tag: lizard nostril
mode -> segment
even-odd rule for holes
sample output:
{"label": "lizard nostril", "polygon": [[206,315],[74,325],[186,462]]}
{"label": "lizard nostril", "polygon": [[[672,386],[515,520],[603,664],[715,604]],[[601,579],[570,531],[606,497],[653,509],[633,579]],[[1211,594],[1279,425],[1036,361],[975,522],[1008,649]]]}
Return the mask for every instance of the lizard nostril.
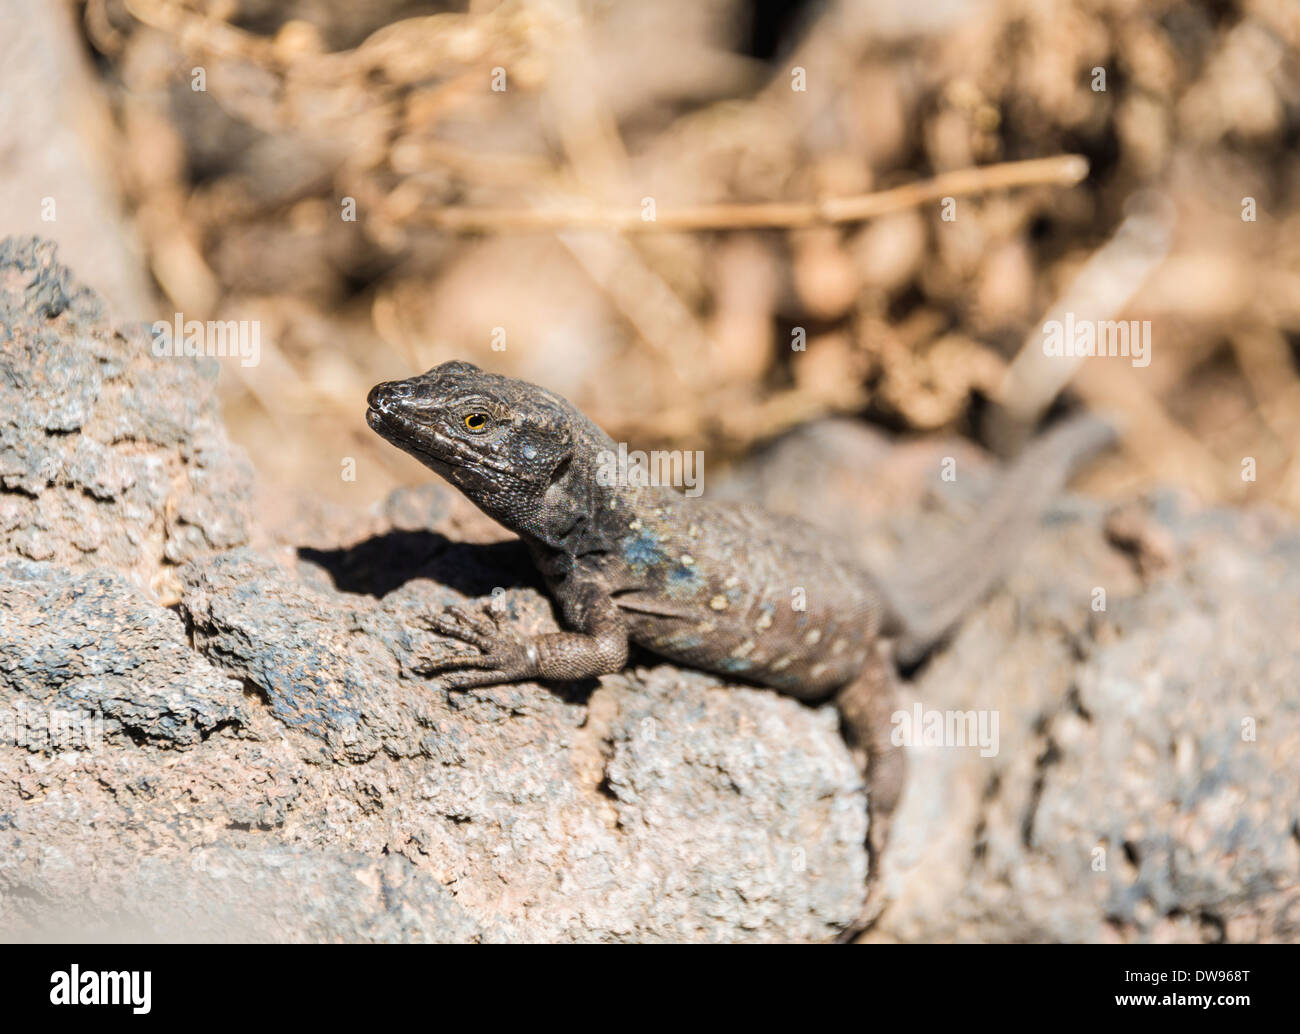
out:
{"label": "lizard nostril", "polygon": [[368,395],[367,400],[368,405],[373,408],[382,409],[393,402],[407,399],[411,397],[414,391],[413,386],[406,382],[384,382],[372,388]]}

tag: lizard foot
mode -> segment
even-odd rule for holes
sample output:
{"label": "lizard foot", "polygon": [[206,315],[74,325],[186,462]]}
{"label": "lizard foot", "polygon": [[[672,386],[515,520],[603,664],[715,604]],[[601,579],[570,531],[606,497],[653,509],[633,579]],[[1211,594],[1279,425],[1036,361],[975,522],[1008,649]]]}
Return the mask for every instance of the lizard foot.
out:
{"label": "lizard foot", "polygon": [[421,675],[437,675],[443,688],[460,689],[524,679],[536,674],[537,652],[535,647],[501,627],[497,613],[490,606],[485,610],[486,618],[474,616],[458,606],[451,606],[441,614],[424,617],[420,622],[431,631],[475,648],[477,653],[455,650],[444,650],[421,661],[415,670]]}

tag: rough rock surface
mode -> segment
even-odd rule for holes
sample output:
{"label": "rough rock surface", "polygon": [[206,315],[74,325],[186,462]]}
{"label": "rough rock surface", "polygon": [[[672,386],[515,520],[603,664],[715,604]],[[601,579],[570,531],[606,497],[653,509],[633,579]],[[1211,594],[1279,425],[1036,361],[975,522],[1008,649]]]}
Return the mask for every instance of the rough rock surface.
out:
{"label": "rough rock surface", "polygon": [[108,566],[166,600],[176,594],[175,566],[208,550],[231,548],[249,541],[251,468],[226,440],[212,389],[218,370],[215,361],[155,360],[142,329],[126,334],[103,326],[100,300],[55,261],[53,246],[30,237],[0,240],[0,556],[15,555],[79,571]]}
{"label": "rough rock surface", "polygon": [[501,586],[520,622],[553,621],[517,542],[467,547],[446,537],[464,518],[447,488],[400,493],[347,542],[319,530],[303,552],[250,543],[248,472],[215,418],[211,373],[200,362],[151,356],[145,336],[106,329],[95,297],[75,285],[47,245],[12,240],[0,245],[0,502],[6,516],[0,546],[0,877],[0,924],[9,936],[169,936],[264,939],[825,939],[854,913],[865,877],[863,788],[837,732],[835,714],[661,664],[578,687],[519,685],[448,695],[410,672],[412,658],[438,641],[415,623],[427,611]]}
{"label": "rough rock surface", "polygon": [[[333,515],[276,546],[251,521],[248,470],[221,430],[203,363],[152,357],[142,335],[116,335],[43,244],[0,243],[0,931],[11,937],[181,938],[235,940],[826,940],[857,911],[865,877],[865,796],[832,712],[638,656],[626,672],[577,686],[519,684],[447,694],[414,673],[421,655],[442,645],[418,618],[449,603],[504,592],[511,618],[530,629],[554,624],[521,547],[467,516],[458,496],[437,484],[398,493],[367,515]],[[1200,512],[1160,499],[1109,543],[1101,504],[1064,501],[1009,582],[908,685],[908,704],[998,713],[1000,750],[915,746],[888,876],[895,898],[874,939],[1294,939],[1298,930],[1300,715],[1293,690],[1300,663],[1293,625],[1300,584],[1300,532],[1265,513]],[[731,488],[839,524],[877,561],[917,534],[949,530],[988,484],[973,453],[960,454],[974,475],[922,499],[936,455],[931,446],[890,450],[854,424],[822,424],[791,437],[740,475]],[[1168,555],[1162,571],[1135,562],[1145,535]],[[1097,586],[1107,589],[1106,611],[1091,609]]]}
{"label": "rough rock surface", "polygon": [[[909,776],[895,821],[888,876],[895,901],[867,939],[998,941],[1300,941],[1300,655],[1300,527],[1271,510],[1203,510],[1172,494],[1160,492],[1115,511],[1099,502],[1063,499],[1000,592],[964,622],[951,642],[903,687],[901,707],[944,712],[997,711],[998,754],[984,758],[977,747],[909,746]],[[799,430],[747,466],[727,489],[778,509],[795,510],[841,534],[855,534],[869,563],[908,553],[908,543],[951,532],[987,488],[979,477],[936,488],[937,457],[954,454],[962,472],[976,459],[963,449],[908,445],[884,457],[877,437],[846,422],[830,421]],[[893,515],[881,513],[882,496],[892,502]]]}
{"label": "rough rock surface", "polygon": [[[1165,497],[1154,500],[1152,521],[1171,538],[1177,560],[1171,568],[1131,595],[1119,578],[1098,577],[1086,528],[1065,529],[1055,550],[1040,542],[1008,587],[1012,595],[980,613],[911,692],[929,708],[959,708],[997,702],[1001,717],[1001,754],[990,762],[969,751],[918,750],[900,821],[910,871],[903,879],[899,908],[881,935],[959,939],[1238,941],[1300,940],[1300,702],[1295,693],[1300,651],[1295,625],[1300,597],[1300,531],[1266,513],[1194,512]],[[1099,586],[1111,589],[1105,614],[1080,605]],[[1083,519],[1095,528],[1101,516],[1084,508]],[[1005,645],[1012,636],[1024,646],[1010,653]]]}

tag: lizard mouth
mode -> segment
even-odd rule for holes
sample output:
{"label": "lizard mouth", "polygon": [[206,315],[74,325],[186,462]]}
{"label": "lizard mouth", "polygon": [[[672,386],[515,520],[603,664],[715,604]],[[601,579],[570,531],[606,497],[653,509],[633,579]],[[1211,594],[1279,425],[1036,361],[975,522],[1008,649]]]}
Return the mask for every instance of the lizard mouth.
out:
{"label": "lizard mouth", "polygon": [[503,475],[510,474],[509,466],[499,461],[493,461],[425,424],[416,422],[391,409],[370,405],[367,410],[366,418],[369,426],[382,437],[430,465],[451,468],[471,468]]}
{"label": "lizard mouth", "polygon": [[382,437],[419,458],[450,466],[461,466],[465,464],[461,458],[453,456],[450,449],[434,452],[429,444],[441,445],[445,444],[440,436],[392,411],[371,406],[367,408],[366,419],[368,426]]}

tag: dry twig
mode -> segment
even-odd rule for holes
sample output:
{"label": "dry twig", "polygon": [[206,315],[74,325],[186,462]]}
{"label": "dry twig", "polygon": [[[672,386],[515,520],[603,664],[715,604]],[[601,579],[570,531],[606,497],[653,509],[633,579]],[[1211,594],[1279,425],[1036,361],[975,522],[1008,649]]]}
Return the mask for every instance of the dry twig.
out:
{"label": "dry twig", "polygon": [[699,205],[658,211],[654,220],[646,219],[640,209],[606,208],[591,206],[481,208],[457,206],[430,207],[415,213],[414,219],[455,233],[600,229],[624,232],[673,232],[723,229],[798,228],[858,222],[942,199],[1032,185],[1075,185],[1087,175],[1088,163],[1081,155],[1061,155],[1049,158],[1006,163],[949,172],[921,181],[864,195],[803,202],[734,203]]}

